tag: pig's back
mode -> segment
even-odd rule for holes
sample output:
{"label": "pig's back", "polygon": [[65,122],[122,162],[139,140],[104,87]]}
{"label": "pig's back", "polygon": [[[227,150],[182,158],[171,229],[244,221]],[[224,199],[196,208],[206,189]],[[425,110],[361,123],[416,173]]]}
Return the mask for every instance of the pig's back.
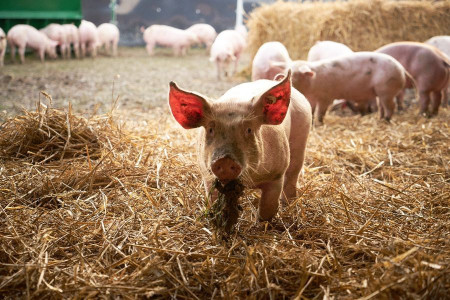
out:
{"label": "pig's back", "polygon": [[158,44],[170,46],[177,43],[184,43],[187,38],[186,32],[183,30],[169,26],[165,25],[152,25],[146,29],[144,35],[144,39],[146,42],[151,41],[156,41]]}
{"label": "pig's back", "polygon": [[245,47],[245,40],[240,33],[235,30],[224,30],[217,36],[215,42],[217,41],[218,43],[223,44],[227,44],[232,45],[232,46],[235,50],[240,51]]}
{"label": "pig's back", "polygon": [[431,45],[435,47],[441,51],[448,57],[450,57],[450,36],[436,36],[426,41],[425,43]]}
{"label": "pig's back", "polygon": [[343,44],[331,41],[318,41],[314,46],[309,49],[307,60],[310,61],[315,61],[325,59],[329,59],[349,54],[354,52],[347,46]]}

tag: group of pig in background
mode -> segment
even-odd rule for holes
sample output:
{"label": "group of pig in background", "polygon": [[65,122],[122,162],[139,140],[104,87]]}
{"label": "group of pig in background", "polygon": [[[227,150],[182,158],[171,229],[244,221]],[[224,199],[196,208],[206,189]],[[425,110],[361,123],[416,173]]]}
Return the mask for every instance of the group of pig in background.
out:
{"label": "group of pig in background", "polygon": [[45,61],[45,54],[52,58],[57,58],[56,46],[59,46],[60,53],[62,58],[70,58],[72,48],[77,58],[86,56],[87,52],[95,58],[98,48],[104,47],[107,53],[111,51],[111,55],[116,55],[120,34],[118,28],[114,24],[106,23],[96,26],[91,22],[82,20],[78,28],[73,24],[60,24],[52,23],[39,30],[29,25],[23,24],[19,24],[14,26],[9,30],[7,36],[0,27],[0,65],[3,65],[4,57],[6,49],[6,44],[10,47],[12,60],[15,61],[16,49],[18,49],[21,63],[25,63],[25,51],[27,47],[36,51],[41,61]]}
{"label": "group of pig in background", "polygon": [[313,115],[316,110],[318,121],[321,123],[328,108],[337,99],[343,99],[348,106],[358,111],[363,115],[378,108],[380,117],[389,121],[395,109],[395,98],[397,102],[397,110],[403,110],[404,89],[414,87],[419,97],[420,113],[429,116],[437,115],[440,104],[446,107],[449,83],[450,59],[450,36],[435,36],[424,43],[410,42],[397,42],[386,45],[372,52],[354,52],[346,45],[330,41],[317,42],[309,51],[307,61],[302,60],[292,61],[285,46],[279,42],[270,42],[263,44],[255,55],[252,66],[252,80],[265,79],[275,80],[277,75],[286,73],[286,69],[292,69],[292,85],[301,92],[310,102]]}
{"label": "group of pig in background", "polygon": [[[185,55],[190,46],[203,44],[210,53],[210,61],[215,63],[217,67],[217,76],[219,80],[223,74],[231,75],[236,72],[239,59],[246,46],[246,41],[247,31],[245,26],[239,26],[234,29],[225,30],[217,34],[215,30],[211,25],[200,23],[192,26],[184,30],[165,25],[150,25],[147,29],[141,28],[147,51],[149,55],[153,55],[155,45],[173,48],[174,55]],[[234,64],[233,70],[230,72],[230,66]]]}
{"label": "group of pig in background", "polygon": [[[17,47],[22,64],[25,60],[24,56],[26,47],[30,48],[36,51],[40,59],[44,61],[46,53],[51,58],[57,58],[56,48],[58,45],[62,58],[70,58],[72,48],[77,58],[86,56],[87,51],[91,56],[96,57],[98,47],[105,47],[106,53],[110,52],[114,57],[117,53],[117,48],[120,36],[119,29],[114,24],[108,23],[101,24],[97,27],[91,22],[83,20],[78,28],[72,24],[50,24],[44,28],[39,30],[29,25],[21,24],[13,26],[6,35],[0,27],[0,62],[2,66],[6,49],[6,39],[10,47],[12,60],[15,61],[15,53]],[[203,44],[211,54],[210,60],[216,63],[219,79],[222,72],[226,75],[236,72],[239,58],[246,45],[246,38],[247,32],[244,26],[239,26],[234,30],[226,30],[218,34],[210,24],[196,24],[184,30],[165,25],[152,25],[147,28],[141,27],[148,54],[153,55],[155,45],[172,48],[176,56],[185,54],[191,46]],[[230,64],[234,62],[234,68],[232,72],[228,71]]]}

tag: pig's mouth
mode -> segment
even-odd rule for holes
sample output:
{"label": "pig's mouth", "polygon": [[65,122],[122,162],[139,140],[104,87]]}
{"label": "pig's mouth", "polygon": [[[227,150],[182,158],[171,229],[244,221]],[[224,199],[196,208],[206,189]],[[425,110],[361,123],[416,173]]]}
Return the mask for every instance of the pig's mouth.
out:
{"label": "pig's mouth", "polygon": [[211,163],[211,170],[218,180],[224,185],[234,180],[238,179],[241,173],[242,169],[241,165],[229,156],[225,156],[218,159]]}

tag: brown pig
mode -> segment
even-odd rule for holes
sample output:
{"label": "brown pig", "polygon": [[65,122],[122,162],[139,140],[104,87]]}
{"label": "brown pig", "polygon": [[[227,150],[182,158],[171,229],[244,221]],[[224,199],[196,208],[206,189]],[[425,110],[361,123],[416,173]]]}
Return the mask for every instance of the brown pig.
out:
{"label": "brown pig", "polygon": [[280,81],[262,80],[240,84],[231,89],[215,101],[196,93],[182,90],[174,82],[170,82],[169,103],[173,117],[186,129],[199,128],[198,147],[199,165],[207,194],[215,178],[224,183],[240,178],[247,187],[261,189],[262,193],[259,203],[259,216],[261,220],[269,220],[277,213],[280,195],[287,199],[296,197],[297,181],[303,165],[306,145],[311,123],[311,108],[306,98],[291,86],[291,72]]}
{"label": "brown pig", "polygon": [[294,87],[304,94],[311,104],[313,112],[313,114],[317,106],[318,114],[318,121],[323,123],[323,118],[328,108],[332,103],[334,99],[347,99],[359,103],[365,103],[378,96],[379,102],[379,107],[380,117],[390,121],[395,108],[394,98],[403,88],[405,84],[405,70],[396,60],[389,56],[380,53],[366,52],[357,52],[344,56],[312,62],[302,61],[301,60],[292,62],[291,67],[293,71],[292,80]]}
{"label": "brown pig", "polygon": [[[416,83],[416,87],[419,93],[420,113],[430,116],[437,114],[441,100],[447,86],[449,78],[449,71],[450,63],[446,57],[437,49],[426,44],[414,42],[399,42],[386,45],[378,49],[376,52],[390,55],[400,62],[407,72],[412,76]],[[408,79],[406,87],[412,87],[412,83]],[[431,99],[432,103],[431,111],[427,111]],[[401,92],[399,102],[402,102],[403,94]]]}

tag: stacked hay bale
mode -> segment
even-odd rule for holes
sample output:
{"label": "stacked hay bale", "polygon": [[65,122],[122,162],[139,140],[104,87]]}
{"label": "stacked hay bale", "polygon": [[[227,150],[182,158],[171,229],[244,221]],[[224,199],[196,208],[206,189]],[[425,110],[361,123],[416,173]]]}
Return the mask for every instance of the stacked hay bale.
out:
{"label": "stacked hay bale", "polygon": [[423,41],[433,36],[450,34],[450,1],[440,1],[436,2],[424,1],[409,1],[355,0],[346,2],[318,3],[296,3],[279,1],[271,5],[264,5],[254,10],[247,23],[249,29],[248,44],[252,58],[263,43],[270,41],[280,41],[286,46],[293,59],[305,59],[310,48],[317,40],[332,40],[346,44],[355,51],[370,51],[388,43],[405,40],[414,41]]}

